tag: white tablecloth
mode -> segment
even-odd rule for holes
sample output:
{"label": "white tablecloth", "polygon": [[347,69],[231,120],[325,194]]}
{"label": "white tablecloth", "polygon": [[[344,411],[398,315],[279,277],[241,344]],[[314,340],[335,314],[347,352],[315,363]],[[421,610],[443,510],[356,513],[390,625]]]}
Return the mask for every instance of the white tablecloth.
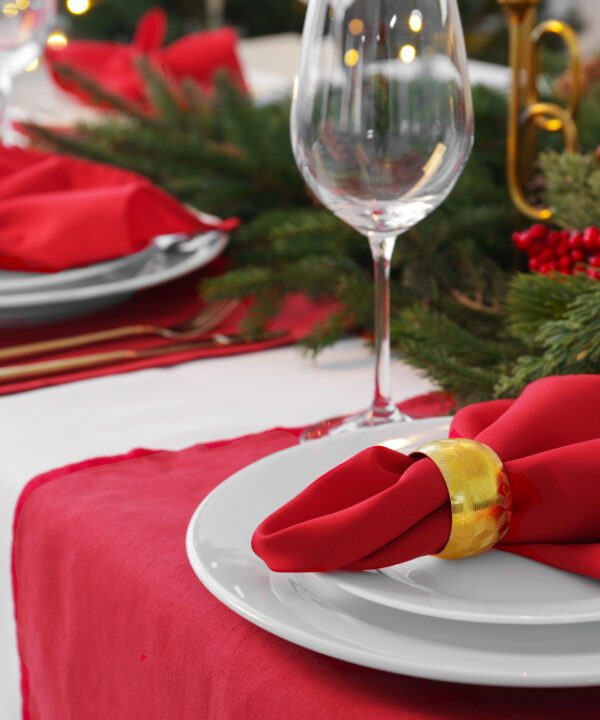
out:
{"label": "white tablecloth", "polygon": [[[170,368],[149,370],[97,379],[0,398],[0,447],[1,469],[0,494],[0,719],[17,720],[20,710],[19,680],[9,570],[12,515],[20,491],[30,478],[49,469],[95,456],[125,452],[135,447],[179,449],[199,442],[237,436],[278,426],[299,426],[336,414],[356,411],[368,405],[371,398],[373,378],[373,358],[360,339],[349,339],[341,342],[312,361],[295,346],[252,354],[198,361]],[[393,364],[394,397],[397,401],[432,389],[430,383],[396,360]]]}

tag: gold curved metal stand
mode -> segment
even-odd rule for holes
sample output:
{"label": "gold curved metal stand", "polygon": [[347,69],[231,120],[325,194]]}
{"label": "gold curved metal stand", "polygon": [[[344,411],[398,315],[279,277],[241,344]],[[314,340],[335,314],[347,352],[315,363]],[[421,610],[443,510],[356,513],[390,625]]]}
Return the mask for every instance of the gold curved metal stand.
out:
{"label": "gold curved metal stand", "polygon": [[[581,93],[581,58],[578,40],[575,32],[570,26],[557,20],[549,20],[536,25],[536,10],[540,0],[497,0],[507,13],[510,31],[510,64],[512,71],[512,84],[509,102],[507,148],[507,180],[512,201],[520,212],[534,220],[548,220],[552,214],[549,208],[535,207],[527,200],[524,189],[536,152],[537,129],[553,132],[562,131],[566,150],[576,151],[578,147],[578,132],[574,119]],[[536,86],[538,73],[538,50],[542,38],[549,34],[558,35],[564,40],[569,56],[569,66],[573,77],[572,90],[567,109],[553,103],[540,102]]]}

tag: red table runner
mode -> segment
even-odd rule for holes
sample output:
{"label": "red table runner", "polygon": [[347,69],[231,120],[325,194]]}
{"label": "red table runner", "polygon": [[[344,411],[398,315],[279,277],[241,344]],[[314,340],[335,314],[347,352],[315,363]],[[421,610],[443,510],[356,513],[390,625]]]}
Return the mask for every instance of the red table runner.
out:
{"label": "red table runner", "polygon": [[[422,680],[386,673],[339,661],[293,645],[250,624],[216,600],[196,579],[185,554],[185,532],[192,513],[208,492],[234,472],[268,454],[296,444],[297,433],[280,429],[228,442],[199,445],[180,452],[135,451],[127,456],[98,459],[54,471],[33,480],[22,493],[15,517],[14,582],[18,640],[22,661],[25,720],[54,720],[58,718],[136,720],[303,720],[307,718],[357,720],[467,720],[595,718],[600,717],[600,688],[534,690],[479,687]],[[426,412],[443,397],[423,398]],[[421,400],[401,407],[417,414]]]}

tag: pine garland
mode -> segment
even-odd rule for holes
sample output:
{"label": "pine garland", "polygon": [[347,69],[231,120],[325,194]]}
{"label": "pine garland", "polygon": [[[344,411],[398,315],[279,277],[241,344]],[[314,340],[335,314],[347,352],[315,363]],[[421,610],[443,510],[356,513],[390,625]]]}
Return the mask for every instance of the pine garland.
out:
{"label": "pine garland", "polygon": [[[209,99],[188,83],[177,89],[152,69],[142,65],[152,109],[132,107],[64,68],[90,95],[115,111],[99,124],[80,126],[68,136],[33,124],[28,131],[43,146],[140,172],[184,202],[220,216],[238,215],[243,221],[230,243],[231,270],[203,284],[201,291],[207,297],[254,298],[249,329],[261,329],[269,322],[287,293],[299,291],[336,300],[338,311],[306,341],[314,353],[349,332],[372,332],[372,262],[366,240],[317,204],[302,183],[290,150],[287,102],[261,107],[223,82]],[[506,98],[481,86],[473,91],[478,131],[473,155],[451,196],[434,214],[400,238],[392,265],[392,345],[399,355],[456,396],[460,404],[502,395],[516,395],[527,382],[547,374],[600,371],[600,284],[586,277],[558,278],[518,273],[525,263],[509,239],[520,222],[506,191],[504,158]],[[563,226],[592,224],[597,218],[600,196],[600,172],[593,158],[547,154],[542,162],[547,178],[549,196]],[[600,91],[596,87],[585,100],[582,110],[582,137],[592,137],[600,105]]]}

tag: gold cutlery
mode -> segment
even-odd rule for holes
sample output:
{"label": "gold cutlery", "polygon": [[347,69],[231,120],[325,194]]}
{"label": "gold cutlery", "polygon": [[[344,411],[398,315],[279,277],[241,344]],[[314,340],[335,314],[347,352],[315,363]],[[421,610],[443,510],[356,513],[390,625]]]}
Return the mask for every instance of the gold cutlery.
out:
{"label": "gold cutlery", "polygon": [[[124,362],[164,356],[177,353],[238,345],[247,345],[257,340],[246,334],[237,334],[227,335],[216,333],[206,339],[179,345],[165,345],[155,348],[150,348],[137,350],[129,349],[99,353],[95,353],[74,357],[8,366],[0,369],[0,384],[14,381],[30,379],[91,368],[116,364]],[[258,340],[270,340],[283,337],[289,333],[285,331],[265,332]]]}
{"label": "gold cutlery", "polygon": [[154,335],[168,339],[190,339],[207,333],[218,326],[238,305],[238,301],[219,301],[210,304],[190,320],[172,327],[163,327],[140,324],[115,328],[107,330],[44,341],[25,344],[0,350],[0,362],[47,354],[78,347],[129,337],[144,335]]}

